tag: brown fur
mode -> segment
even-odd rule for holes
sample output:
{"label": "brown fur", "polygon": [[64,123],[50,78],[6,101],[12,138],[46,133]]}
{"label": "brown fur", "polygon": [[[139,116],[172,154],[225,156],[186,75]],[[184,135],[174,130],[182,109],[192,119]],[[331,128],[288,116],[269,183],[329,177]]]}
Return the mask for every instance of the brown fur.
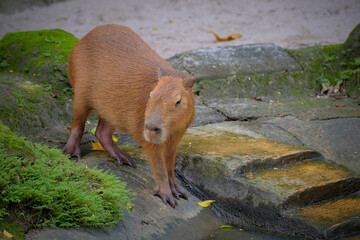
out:
{"label": "brown fur", "polygon": [[193,120],[194,112],[194,97],[191,88],[194,82],[193,74],[187,77],[181,72],[173,68],[147,45],[137,34],[127,27],[115,25],[104,25],[96,28],[83,37],[74,47],[69,58],[69,75],[71,84],[74,89],[74,120],[71,135],[67,144],[64,149],[65,153],[75,156],[80,156],[80,142],[85,122],[90,110],[94,110],[99,115],[99,124],[95,134],[109,154],[121,163],[135,166],[135,162],[126,154],[120,151],[111,140],[111,136],[114,130],[117,129],[134,137],[146,153],[153,171],[156,181],[155,194],[174,207],[177,203],[174,198],[182,197],[187,199],[186,195],[176,183],[174,172],[176,149],[178,144],[187,128]]}

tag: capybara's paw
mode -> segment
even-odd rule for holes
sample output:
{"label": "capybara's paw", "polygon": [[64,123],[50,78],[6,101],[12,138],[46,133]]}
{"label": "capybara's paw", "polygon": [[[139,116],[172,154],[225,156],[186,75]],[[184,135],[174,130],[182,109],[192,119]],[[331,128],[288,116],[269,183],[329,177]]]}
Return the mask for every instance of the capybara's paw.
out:
{"label": "capybara's paw", "polygon": [[174,197],[172,193],[164,193],[159,190],[155,190],[154,196],[156,196],[160,197],[165,204],[167,204],[171,205],[172,208],[176,208],[174,207],[178,205],[178,204]]}
{"label": "capybara's paw", "polygon": [[188,197],[186,193],[183,189],[179,187],[177,183],[172,181],[169,181],[170,188],[174,197],[179,200],[181,198],[186,199],[184,200],[188,200]]}
{"label": "capybara's paw", "polygon": [[136,168],[136,164],[132,157],[131,156],[123,152],[119,149],[117,148],[114,155],[112,157],[116,160],[122,165],[128,165],[134,168]]}
{"label": "capybara's paw", "polygon": [[69,155],[72,157],[75,157],[80,158],[80,147],[76,145],[66,144],[66,146],[62,149],[64,150],[62,150],[64,154]]}

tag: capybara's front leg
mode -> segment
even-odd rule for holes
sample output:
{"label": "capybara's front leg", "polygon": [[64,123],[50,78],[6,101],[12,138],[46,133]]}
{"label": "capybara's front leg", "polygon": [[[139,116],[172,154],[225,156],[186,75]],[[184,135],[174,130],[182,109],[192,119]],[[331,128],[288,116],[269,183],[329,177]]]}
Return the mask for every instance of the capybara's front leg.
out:
{"label": "capybara's front leg", "polygon": [[164,160],[164,153],[165,149],[164,146],[148,143],[142,144],[142,146],[149,160],[153,173],[155,177],[156,185],[154,195],[160,197],[164,203],[169,203],[174,209],[177,204],[177,202],[173,195],[169,185],[168,174],[166,164]]}
{"label": "capybara's front leg", "polygon": [[113,158],[119,162],[121,164],[123,164],[131,166],[135,168],[136,168],[136,165],[134,160],[127,154],[121,151],[117,146],[113,140],[112,137],[113,131],[114,133],[115,128],[111,127],[104,119],[99,118],[99,120],[97,128],[95,134],[96,137],[104,148],[111,156]]}
{"label": "capybara's front leg", "polygon": [[182,198],[188,200],[188,197],[186,193],[177,183],[175,176],[175,170],[176,152],[177,144],[172,144],[167,146],[165,153],[165,160],[167,168],[169,184],[171,190],[173,195],[176,199]]}

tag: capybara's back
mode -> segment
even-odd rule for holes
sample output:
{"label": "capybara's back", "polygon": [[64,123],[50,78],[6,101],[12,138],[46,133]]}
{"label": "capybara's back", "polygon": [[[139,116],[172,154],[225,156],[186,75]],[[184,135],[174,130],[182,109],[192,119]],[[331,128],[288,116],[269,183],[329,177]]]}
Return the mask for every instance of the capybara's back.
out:
{"label": "capybara's back", "polygon": [[129,28],[125,26],[111,25],[104,25],[96,28],[90,32],[77,43],[70,55],[69,62],[69,75],[72,87],[74,88],[75,98],[83,98],[81,104],[85,104],[90,109],[94,109],[100,118],[106,119],[110,125],[126,133],[133,135],[139,134],[138,130],[143,128],[143,118],[145,107],[149,92],[154,88],[158,79],[158,68],[161,67],[166,71],[172,70],[171,66],[165,61],[155,52],[134,32]]}
{"label": "capybara's back", "polygon": [[187,76],[183,73],[173,68],[147,45],[137,34],[127,27],[115,25],[103,25],[92,30],[77,43],[70,54],[68,67],[71,85],[74,89],[74,116],[73,125],[69,139],[63,150],[66,154],[80,157],[80,144],[86,119],[90,111],[94,110],[99,117],[99,121],[95,135],[107,152],[120,163],[135,167],[135,161],[128,155],[120,150],[112,140],[112,135],[115,129],[133,136],[146,153],[155,176],[156,182],[155,194],[161,197],[163,201],[175,208],[177,198],[181,197],[187,199],[187,195],[176,183],[174,171],[176,148],[185,131],[192,121],[194,114],[194,97],[191,89],[195,80],[193,74]]}

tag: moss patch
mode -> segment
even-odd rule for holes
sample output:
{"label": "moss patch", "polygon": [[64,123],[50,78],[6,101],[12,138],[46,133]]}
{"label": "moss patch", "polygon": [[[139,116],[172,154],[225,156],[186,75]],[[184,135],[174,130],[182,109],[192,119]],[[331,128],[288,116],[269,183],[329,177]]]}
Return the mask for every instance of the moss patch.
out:
{"label": "moss patch", "polygon": [[288,196],[297,191],[300,191],[306,188],[326,184],[332,182],[336,182],[343,179],[355,176],[355,173],[341,166],[323,161],[307,161],[303,162],[299,162],[283,167],[255,173],[246,176],[247,180],[257,185],[261,188],[272,191],[282,196]]}
{"label": "moss patch", "polygon": [[83,165],[78,165],[68,159],[60,150],[51,148],[40,144],[34,144],[19,137],[10,131],[9,128],[0,123],[0,196],[0,220],[12,219],[8,215],[17,217],[28,223],[30,227],[53,226],[69,227],[80,226],[111,226],[123,218],[123,210],[130,206],[130,191],[125,188],[126,184],[119,181],[117,177],[95,169],[89,169]]}
{"label": "moss patch", "polygon": [[351,219],[360,217],[360,195],[354,195],[356,196],[344,198],[320,204],[305,207],[298,210],[298,213],[301,218],[313,223],[323,225],[335,226]]}
{"label": "moss patch", "polygon": [[77,42],[79,40],[72,35],[62,30],[56,29],[48,30],[8,33],[0,40],[0,70],[19,72],[28,74],[33,77],[34,80],[43,84],[49,88],[56,90],[59,94],[63,91],[71,91],[67,78],[67,61],[72,48]]}

